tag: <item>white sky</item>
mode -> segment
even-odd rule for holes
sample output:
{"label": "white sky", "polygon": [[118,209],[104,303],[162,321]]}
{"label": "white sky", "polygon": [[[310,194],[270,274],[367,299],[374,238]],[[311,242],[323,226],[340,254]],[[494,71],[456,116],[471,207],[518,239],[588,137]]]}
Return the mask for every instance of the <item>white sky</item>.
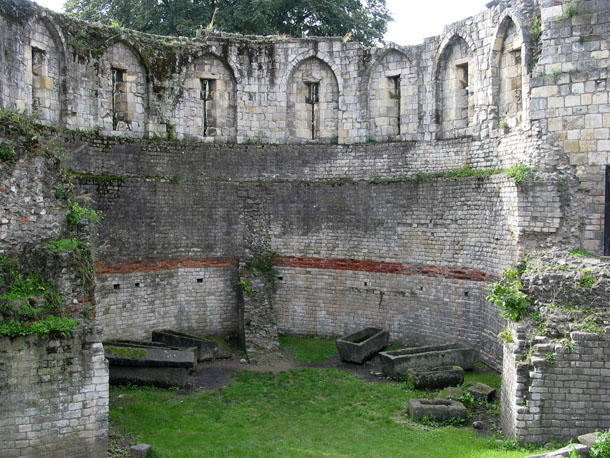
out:
{"label": "white sky", "polygon": [[[395,21],[388,24],[388,30],[385,39],[401,45],[418,44],[426,37],[440,34],[444,25],[469,17],[485,9],[485,4],[490,0],[386,0],[387,5]],[[58,11],[62,10],[64,0],[35,0],[39,5]]]}

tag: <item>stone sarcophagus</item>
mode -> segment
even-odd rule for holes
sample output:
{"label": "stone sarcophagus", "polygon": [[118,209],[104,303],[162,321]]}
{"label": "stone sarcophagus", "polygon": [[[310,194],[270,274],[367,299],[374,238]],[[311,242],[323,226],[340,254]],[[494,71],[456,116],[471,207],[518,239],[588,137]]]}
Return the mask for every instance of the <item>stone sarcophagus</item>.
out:
{"label": "stone sarcophagus", "polygon": [[377,328],[366,328],[355,333],[341,338],[336,341],[336,344],[341,360],[361,364],[381,351],[384,347],[388,345],[389,335],[387,331]]}

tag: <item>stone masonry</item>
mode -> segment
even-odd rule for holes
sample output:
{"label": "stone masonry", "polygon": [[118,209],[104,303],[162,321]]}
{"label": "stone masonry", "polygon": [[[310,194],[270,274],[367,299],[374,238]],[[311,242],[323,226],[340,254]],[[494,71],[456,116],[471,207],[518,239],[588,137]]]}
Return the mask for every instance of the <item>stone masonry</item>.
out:
{"label": "stone masonry", "polygon": [[[406,343],[465,342],[479,348],[479,359],[499,368],[503,357],[496,335],[507,325],[485,298],[485,286],[530,250],[558,246],[604,252],[605,174],[610,163],[608,86],[610,5],[606,0],[516,0],[492,2],[482,13],[447,26],[441,35],[416,46],[368,48],[336,38],[247,37],[209,31],[195,38],[165,38],[78,22],[23,2],[19,8],[10,0],[0,10],[0,106],[36,114],[68,155],[63,159],[78,192],[87,193],[106,215],[98,231],[96,308],[106,336],[138,338],[160,326],[201,334],[227,334],[239,331],[238,267],[250,254],[251,214],[263,221],[267,246],[274,254],[278,277],[271,299],[279,332],[343,335],[367,326],[387,327],[392,339]],[[535,411],[546,397],[557,403],[563,389],[554,367],[527,368],[527,378],[515,354],[505,349],[503,361],[506,433],[525,440],[567,439],[581,424],[557,430],[553,422],[566,420],[553,412],[548,423]],[[606,345],[575,334],[576,355],[595,353],[605,365],[609,357]],[[572,415],[583,415],[585,396],[597,396],[596,380],[587,379],[569,406]],[[557,355],[558,369],[584,378],[603,375],[577,371],[579,361]],[[532,411],[524,412],[517,393],[531,393]],[[609,426],[601,413],[595,420],[600,428]]]}

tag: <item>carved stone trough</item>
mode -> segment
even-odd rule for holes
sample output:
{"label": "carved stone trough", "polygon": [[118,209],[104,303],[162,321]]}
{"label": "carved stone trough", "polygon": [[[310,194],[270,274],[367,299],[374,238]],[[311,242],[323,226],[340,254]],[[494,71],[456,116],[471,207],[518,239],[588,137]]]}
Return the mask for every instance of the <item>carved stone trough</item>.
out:
{"label": "carved stone trough", "polygon": [[447,344],[449,345],[429,346],[416,347],[379,353],[379,358],[382,370],[386,375],[395,379],[405,379],[407,375],[407,370],[419,368],[431,368],[445,366],[459,366],[466,370],[473,370],[475,361],[475,354],[474,349],[460,344]]}
{"label": "carved stone trough", "polygon": [[411,417],[416,420],[421,420],[425,418],[437,421],[445,421],[453,418],[466,419],[467,415],[467,410],[461,402],[452,400],[440,399],[410,399],[408,406],[408,410]]}
{"label": "carved stone trough", "polygon": [[414,389],[440,389],[451,386],[456,386],[464,382],[464,370],[458,366],[443,366],[430,369],[424,368],[407,369],[407,381]]}
{"label": "carved stone trough", "polygon": [[377,328],[366,328],[355,333],[341,338],[336,341],[336,346],[338,350],[341,360],[354,363],[361,364],[381,351],[384,347],[388,345],[389,335],[387,331]]}
{"label": "carved stone trough", "polygon": [[153,343],[130,341],[107,341],[103,343],[105,356],[109,363],[109,377],[112,384],[126,383],[147,384],[167,387],[172,386],[185,387],[188,373],[196,368],[196,348],[181,348],[169,347]]}
{"label": "carved stone trough", "polygon": [[165,330],[153,330],[152,335],[153,342],[175,347],[195,347],[197,350],[197,361],[208,361],[216,359],[231,358],[231,351],[227,344],[221,339],[198,337],[176,331],[164,329]]}

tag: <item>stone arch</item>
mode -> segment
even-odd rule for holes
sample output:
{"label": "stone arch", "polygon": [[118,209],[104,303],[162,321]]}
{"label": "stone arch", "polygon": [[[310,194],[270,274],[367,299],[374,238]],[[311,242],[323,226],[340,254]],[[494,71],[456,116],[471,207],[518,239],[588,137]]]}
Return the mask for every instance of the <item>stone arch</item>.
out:
{"label": "stone arch", "polygon": [[105,50],[101,58],[98,72],[99,84],[99,121],[103,131],[118,133],[129,136],[144,136],[147,130],[147,126],[149,103],[149,92],[148,88],[150,80],[148,69],[138,50],[129,43],[119,38],[110,44]]}
{"label": "stone arch", "polygon": [[218,56],[212,53],[207,53],[193,61],[187,68],[183,86],[185,90],[184,97],[181,102],[182,124],[184,128],[183,136],[187,138],[202,140],[206,138],[215,138],[221,141],[235,140],[236,134],[236,106],[237,82],[234,71],[228,63]]}
{"label": "stone arch", "polygon": [[338,136],[338,123],[340,87],[336,74],[328,63],[318,57],[312,56],[299,61],[292,70],[286,84],[287,104],[287,125],[288,141],[302,142],[316,140],[329,141]]}
{"label": "stone arch", "polygon": [[418,112],[418,80],[416,68],[406,54],[395,48],[389,48],[380,55],[373,63],[367,79],[366,91],[367,95],[367,107],[369,126],[369,136],[378,140],[391,140],[417,134],[419,125]]}
{"label": "stone arch", "polygon": [[499,22],[494,39],[490,60],[490,67],[492,74],[492,104],[496,112],[495,118],[498,123],[505,123],[510,127],[516,127],[521,125],[523,121],[524,105],[525,100],[522,95],[526,93],[527,79],[527,72],[523,71],[523,66],[527,58],[525,46],[526,40],[525,33],[520,20],[509,12],[505,11]]}
{"label": "stone arch", "polygon": [[470,125],[474,116],[475,102],[474,94],[476,89],[475,84],[475,68],[476,62],[472,40],[458,33],[454,34],[445,39],[438,52],[434,70],[435,102],[435,121],[440,127],[441,133],[453,135],[462,135]]}
{"label": "stone arch", "polygon": [[25,57],[27,68],[25,79],[27,93],[25,98],[28,102],[30,112],[36,115],[39,121],[44,124],[58,126],[63,125],[64,117],[66,110],[66,62],[65,43],[59,32],[46,15],[41,15],[34,18],[28,25],[28,39],[24,47]]}

